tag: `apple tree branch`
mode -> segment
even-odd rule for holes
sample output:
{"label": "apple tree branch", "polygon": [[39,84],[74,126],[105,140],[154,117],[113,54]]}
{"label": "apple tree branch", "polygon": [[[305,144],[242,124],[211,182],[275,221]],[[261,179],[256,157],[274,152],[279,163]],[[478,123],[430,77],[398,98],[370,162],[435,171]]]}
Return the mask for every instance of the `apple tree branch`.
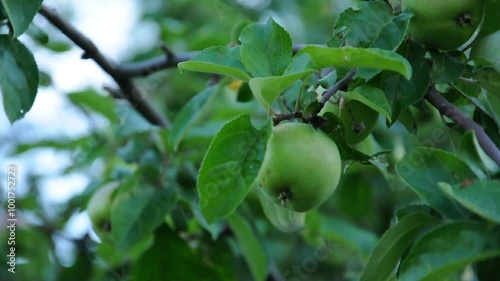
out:
{"label": "apple tree branch", "polygon": [[153,124],[163,127],[167,127],[170,126],[170,122],[163,117],[146,98],[142,92],[137,87],[132,80],[130,76],[126,75],[117,65],[101,53],[95,44],[73,26],[67,22],[55,11],[43,5],[42,6],[39,13],[77,45],[84,51],[83,58],[89,58],[93,60],[109,75],[110,75],[119,87],[123,95],[136,110],[147,120]]}
{"label": "apple tree branch", "polygon": [[483,128],[478,124],[469,118],[464,114],[457,108],[443,97],[437,90],[434,86],[428,88],[428,90],[424,98],[435,107],[443,115],[448,117],[459,125],[466,130],[473,130],[477,138],[478,142],[482,148],[486,153],[496,164],[500,165],[500,150],[485,132]]}

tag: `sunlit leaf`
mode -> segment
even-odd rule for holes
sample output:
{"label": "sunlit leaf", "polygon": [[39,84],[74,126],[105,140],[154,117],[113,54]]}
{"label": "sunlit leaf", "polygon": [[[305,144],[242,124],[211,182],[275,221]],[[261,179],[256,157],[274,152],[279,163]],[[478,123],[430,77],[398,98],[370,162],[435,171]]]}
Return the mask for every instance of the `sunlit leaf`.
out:
{"label": "sunlit leaf", "polygon": [[408,61],[403,57],[395,52],[376,48],[359,48],[349,47],[333,48],[310,45],[312,46],[307,46],[298,52],[298,54],[307,53],[311,55],[317,68],[332,67],[339,67],[352,68],[356,67],[365,68],[369,68],[385,70],[391,70],[400,73],[408,79],[412,76],[412,69]]}
{"label": "sunlit leaf", "polygon": [[247,81],[251,78],[246,72],[240,59],[240,46],[230,48],[223,46],[213,46],[215,47],[210,47],[204,50],[188,61],[182,62],[178,65],[179,69],[184,70],[194,71],[224,75]]}
{"label": "sunlit leaf", "polygon": [[292,42],[288,33],[279,25],[274,20],[270,19],[265,24],[255,23],[250,25],[243,30],[239,38],[241,42],[241,59],[246,70],[254,77],[261,77],[278,76],[282,74],[292,60]]}

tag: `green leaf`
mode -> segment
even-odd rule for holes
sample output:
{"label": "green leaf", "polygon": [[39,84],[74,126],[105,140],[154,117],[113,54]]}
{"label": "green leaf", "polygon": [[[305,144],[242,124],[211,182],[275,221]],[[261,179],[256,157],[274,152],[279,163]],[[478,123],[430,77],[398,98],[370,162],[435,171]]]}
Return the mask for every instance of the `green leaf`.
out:
{"label": "green leaf", "polygon": [[252,78],[249,83],[251,90],[255,97],[264,108],[269,108],[274,101],[288,88],[294,84],[298,79],[302,79],[306,76],[313,72],[313,70],[308,70],[296,73],[282,76]]}
{"label": "green leaf", "polygon": [[399,115],[398,120],[408,131],[411,134],[416,135],[417,133],[417,126],[416,121],[409,107],[407,107],[407,108],[401,111]]}
{"label": "green leaf", "polygon": [[196,71],[201,72],[218,74],[228,76],[248,82],[250,77],[246,72],[244,67],[240,59],[240,51],[241,47],[237,46],[230,48],[223,46],[214,46],[205,49],[197,55],[188,61],[179,63],[178,67],[182,70]]}
{"label": "green leaf", "polygon": [[151,131],[156,130],[160,127],[153,125],[137,112],[134,108],[127,104],[117,104],[116,111],[119,118],[120,118],[119,125],[116,130],[116,135],[119,137],[125,137]]}
{"label": "green leaf", "polygon": [[384,233],[375,247],[363,272],[360,281],[385,281],[393,271],[400,260],[407,247],[412,243],[417,236],[428,228],[436,224],[437,220],[429,215],[427,214],[419,212],[407,215]]}
{"label": "green leaf", "polygon": [[400,221],[404,219],[406,216],[411,215],[417,213],[421,213],[430,215],[434,217],[436,217],[435,213],[432,208],[428,205],[424,204],[409,204],[397,209],[395,215],[396,221]]}
{"label": "green leaf", "polygon": [[378,112],[382,114],[390,121],[391,119],[391,109],[388,103],[384,92],[378,88],[369,86],[362,86],[358,87],[352,91],[343,95],[346,101],[352,100],[356,100],[368,106]]}
{"label": "green leaf", "polygon": [[431,70],[431,78],[434,83],[449,83],[457,79],[461,76],[465,69],[465,63],[462,62],[448,55],[444,54],[431,52],[431,55],[433,62]]}
{"label": "green leaf", "polygon": [[274,20],[269,19],[266,24],[254,23],[245,28],[240,35],[239,39],[241,43],[241,59],[247,71],[254,77],[261,77],[278,76],[282,74],[292,60],[293,51],[291,38],[285,29],[279,25]]}
{"label": "green leaf", "polygon": [[49,37],[47,33],[36,25],[36,24],[32,23],[34,24],[30,24],[29,28],[26,30],[25,34],[29,36],[31,38],[37,43],[41,45],[44,45],[48,43],[49,41]]}
{"label": "green leaf", "polygon": [[292,61],[285,70],[283,74],[283,76],[291,74],[299,73],[310,70],[311,71],[315,71],[315,67],[312,58],[309,54],[304,53],[299,55],[295,56]]}
{"label": "green leaf", "polygon": [[499,79],[490,82],[496,83],[497,88],[498,86],[498,91],[491,91],[487,93],[483,91],[481,97],[485,108],[488,114],[494,121],[498,127],[500,127],[500,73],[497,73],[497,76]]}
{"label": "green leaf", "polygon": [[11,155],[16,155],[24,153],[34,149],[43,148],[48,148],[52,150],[56,150],[60,151],[67,150],[76,150],[80,147],[85,145],[89,143],[89,138],[86,136],[79,138],[75,139],[63,138],[51,139],[43,140],[31,143],[18,143],[13,150]]}
{"label": "green leaf", "polygon": [[264,193],[261,189],[255,186],[258,190],[259,199],[264,213],[269,220],[278,230],[282,232],[289,233],[297,231],[303,228],[305,224],[306,213],[299,213],[283,207],[277,204],[270,199]]}
{"label": "green leaf", "polygon": [[403,75],[409,80],[412,75],[412,69],[408,61],[403,57],[392,51],[373,48],[356,48],[352,47],[332,48],[327,47],[310,45],[305,47],[298,52],[298,54],[307,53],[311,55],[316,66],[319,69],[326,67],[335,67],[354,68],[354,67],[390,70],[397,72]]}
{"label": "green leaf", "polygon": [[[50,235],[33,227],[16,227],[15,235],[16,239],[16,243],[9,246],[10,247],[15,247],[16,262],[19,256],[24,257],[26,263],[15,263],[15,273],[7,272],[4,274],[0,274],[3,280],[11,280],[15,281],[30,280],[35,280],[40,279],[40,276],[54,276],[60,268],[56,269],[50,257],[55,255],[54,242]],[[8,231],[2,231],[1,237],[3,241],[7,241]],[[3,250],[4,248],[8,255],[11,251],[7,252],[8,247],[4,245]],[[7,269],[7,265],[2,267]]]}
{"label": "green leaf", "polygon": [[[343,174],[341,181],[335,191],[335,197],[339,211],[340,211],[349,219],[354,221],[367,219],[368,216],[373,215],[373,213],[375,202],[374,189],[372,177],[376,176],[372,174],[363,172],[359,173],[350,171]],[[356,204],[352,204],[352,202],[356,202]]]}
{"label": "green leaf", "polygon": [[426,50],[423,47],[415,43],[402,45],[398,51],[406,57],[410,63],[413,70],[413,74],[410,80],[405,79],[402,75],[386,72],[382,72],[381,82],[379,88],[385,92],[388,101],[392,108],[392,122],[395,122],[399,117],[402,111],[423,98],[427,90],[429,84],[430,68],[425,59]]}
{"label": "green leaf", "polygon": [[421,198],[443,214],[451,218],[463,218],[468,216],[467,212],[446,196],[440,189],[438,183],[443,182],[454,184],[460,183],[466,180],[475,178],[476,176],[466,163],[457,156],[446,151],[424,147],[419,147],[409,151],[401,161],[397,165],[397,172]]}
{"label": "green leaf", "polygon": [[41,6],[43,0],[1,0],[1,2],[7,15],[11,25],[12,25],[14,37],[17,37],[26,31],[35,16],[38,12]]}
{"label": "green leaf", "polygon": [[203,214],[209,223],[219,219],[223,219],[232,213],[242,201],[250,189],[257,175],[262,163],[268,139],[270,135],[270,128],[267,126],[260,131],[254,128],[248,115],[240,115],[240,116],[225,124],[213,139],[202,163],[198,177],[197,185],[200,202],[200,206]]}
{"label": "green leaf", "polygon": [[498,19],[498,12],[500,9],[500,0],[485,0],[484,21],[481,28],[480,32],[476,39],[476,41],[490,34],[500,30],[500,22]]}
{"label": "green leaf", "polygon": [[46,45],[45,43],[44,47],[58,53],[66,52],[70,50],[74,46],[69,43],[70,42],[62,41],[50,40]]}
{"label": "green leaf", "polygon": [[395,17],[393,12],[387,4],[381,1],[373,1],[369,2],[359,2],[359,10],[355,10],[351,8],[344,11],[339,17],[334,28],[339,29],[345,28],[342,33],[345,41],[348,46],[359,47],[371,47],[392,50],[396,49],[405,38],[411,16],[409,13],[402,13]]}
{"label": "green leaf", "polygon": [[229,226],[233,232],[244,255],[246,261],[249,266],[252,273],[253,279],[257,281],[265,281],[268,274],[267,265],[267,260],[266,255],[262,247],[249,224],[242,217],[236,213],[231,214],[227,219]]}
{"label": "green leaf", "polygon": [[206,230],[210,234],[213,241],[217,240],[219,236],[222,232],[223,233],[226,227],[226,225],[224,221],[219,221],[209,224],[206,220],[201,211],[199,207],[198,201],[194,200],[192,200],[188,203],[191,205],[191,209],[194,217],[202,228]]}
{"label": "green leaf", "polygon": [[473,78],[477,80],[478,81],[480,86],[487,90],[490,94],[497,96],[500,96],[500,73],[495,70],[495,69],[490,68],[486,68],[476,72],[473,74]]}
{"label": "green leaf", "polygon": [[95,254],[104,265],[109,268],[113,267],[117,267],[128,261],[133,260],[134,261],[144,253],[144,251],[150,247],[153,241],[153,235],[150,235],[148,238],[135,245],[132,249],[129,250],[125,253],[118,250],[116,246],[111,241],[107,241],[96,245]]}
{"label": "green leaf", "polygon": [[351,251],[346,251],[349,255],[353,252],[359,255],[363,261],[367,260],[370,253],[375,246],[378,240],[377,236],[372,232],[359,227],[349,222],[338,218],[334,218],[320,214],[316,209],[306,213],[306,227],[301,231],[301,235],[309,245],[316,247],[315,258],[319,261],[323,261],[327,260],[332,256],[338,255],[338,249],[343,253],[346,249]]}
{"label": "green leaf", "polygon": [[32,54],[21,42],[16,39],[12,39],[6,35],[0,35],[0,72],[2,73],[0,77],[0,87],[2,91],[4,110],[10,122],[12,123],[19,119],[23,118],[26,113],[31,109],[36,97],[39,79],[39,73],[36,63]]}
{"label": "green leaf", "polygon": [[475,131],[467,131],[462,138],[460,149],[460,155],[462,158],[480,178],[485,178],[486,176],[483,171],[493,174],[500,172],[500,167],[486,154],[479,144],[474,132]]}
{"label": "green leaf", "polygon": [[468,264],[500,255],[500,241],[498,233],[482,224],[474,222],[453,222],[433,229],[416,242],[406,259],[401,265],[400,270],[400,281],[427,280],[444,280],[450,275],[463,268]]}
{"label": "green leaf", "polygon": [[254,97],[252,92],[248,83],[242,83],[241,87],[238,89],[237,98],[237,102],[242,102],[240,103],[248,102],[252,101]]}
{"label": "green leaf", "polygon": [[177,198],[175,190],[161,187],[155,187],[148,184],[140,183],[133,180],[133,186],[124,190],[120,190],[113,199],[111,215],[112,235],[113,239],[119,251],[126,251],[133,248],[136,244],[144,240],[153,233],[154,230],[164,221],[167,214],[172,210],[175,205]]}
{"label": "green leaf", "polygon": [[[112,153],[112,145],[107,138],[106,134],[101,131],[96,131],[83,138],[79,141],[75,143],[69,140],[67,150],[72,150],[71,159],[70,165],[65,168],[64,171],[65,174],[70,173],[76,170],[81,169],[93,163],[96,159],[100,158],[104,158]],[[72,148],[73,145],[77,145],[77,147],[73,149]]]}
{"label": "green leaf", "polygon": [[362,259],[366,261],[377,243],[378,237],[373,233],[358,227],[346,221],[328,216],[322,216],[321,222],[324,224],[322,232],[324,237],[329,241],[343,246],[354,251],[360,255]]}
{"label": "green leaf", "polygon": [[91,90],[90,90],[67,94],[69,99],[74,105],[84,108],[87,108],[106,117],[109,121],[114,122],[118,122],[118,117],[115,111],[115,102],[113,98],[106,96],[101,95],[96,92]]}
{"label": "green leaf", "polygon": [[[474,115],[478,115],[479,117],[474,116],[474,119],[481,120],[480,123],[486,131],[486,132],[495,143],[500,143],[498,140],[499,135],[497,129],[500,124],[500,74],[493,70],[487,70],[483,69],[475,74],[482,74],[475,77],[479,83],[475,84],[468,83],[461,80],[455,80],[452,84],[453,88],[450,90],[458,92],[470,101],[469,110],[477,108],[474,112]],[[495,87],[499,90],[488,89],[489,86]],[[483,86],[486,89],[482,89]],[[467,112],[470,114],[473,112]]]}
{"label": "green leaf", "polygon": [[202,248],[192,249],[185,240],[181,239],[178,235],[169,229],[164,225],[155,231],[154,245],[141,255],[139,259],[133,263],[131,276],[136,280],[192,280],[215,281],[227,281],[234,280],[235,266],[235,262],[230,250],[223,242],[211,243],[204,243]]}
{"label": "green leaf", "polygon": [[215,97],[215,92],[220,89],[215,85],[205,89],[192,98],[180,111],[177,115],[173,123],[170,135],[169,140],[175,152],[176,151],[180,143],[186,134],[189,128],[197,119],[204,110],[209,103],[211,97]]}
{"label": "green leaf", "polygon": [[330,112],[326,112],[323,116],[326,122],[323,122],[319,128],[330,137],[338,146],[341,158],[343,161],[350,160],[360,161],[361,162],[366,163],[370,160],[371,156],[364,154],[364,153],[353,148],[346,142],[346,130],[343,121],[336,115]]}
{"label": "green leaf", "polygon": [[450,185],[446,183],[440,183],[439,187],[449,196],[460,203],[464,207],[480,216],[496,223],[500,225],[500,182],[492,180],[476,180],[474,181],[466,181],[460,184]]}
{"label": "green leaf", "polygon": [[335,69],[333,70],[325,76],[323,77],[318,81],[323,88],[326,89],[330,88],[331,87],[336,83],[338,79],[337,75],[337,71]]}
{"label": "green leaf", "polygon": [[[311,56],[307,54],[302,54],[296,56],[284,72],[282,76],[269,77],[251,78],[249,85],[253,94],[259,102],[264,108],[269,108],[276,99],[286,90],[296,83],[298,79],[303,79],[307,76],[315,71],[313,65]],[[302,89],[300,86],[298,90]]]}

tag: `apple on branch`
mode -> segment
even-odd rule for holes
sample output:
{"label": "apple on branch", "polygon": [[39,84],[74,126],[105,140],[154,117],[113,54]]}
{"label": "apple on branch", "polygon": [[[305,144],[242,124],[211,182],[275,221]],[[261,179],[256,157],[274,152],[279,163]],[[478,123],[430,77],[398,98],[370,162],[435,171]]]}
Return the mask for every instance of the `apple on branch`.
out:
{"label": "apple on branch", "polygon": [[412,11],[414,15],[410,22],[409,33],[411,38],[427,46],[447,50],[452,50],[458,48],[469,40],[476,30],[481,22],[483,11],[483,0],[443,0],[439,1],[431,0],[402,0],[403,9]]}
{"label": "apple on branch", "polygon": [[271,200],[287,208],[297,212],[305,212],[317,207],[330,197],[338,185],[341,174],[341,160],[339,151],[334,141],[321,131],[316,131],[311,125],[300,123],[282,123],[273,128],[273,132],[268,142],[264,160],[257,178],[257,184]]}

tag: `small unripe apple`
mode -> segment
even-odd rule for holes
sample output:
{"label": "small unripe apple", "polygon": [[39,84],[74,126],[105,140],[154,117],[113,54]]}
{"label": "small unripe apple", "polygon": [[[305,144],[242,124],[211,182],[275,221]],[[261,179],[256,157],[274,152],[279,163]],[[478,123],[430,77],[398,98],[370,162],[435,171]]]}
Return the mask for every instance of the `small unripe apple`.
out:
{"label": "small unripe apple", "polygon": [[378,117],[379,113],[368,106],[356,100],[351,100],[344,104],[340,111],[340,117],[343,122],[345,126],[346,132],[346,141],[350,144],[356,144],[362,141],[369,136],[375,127]]}
{"label": "small unripe apple", "polygon": [[282,123],[273,128],[273,132],[268,142],[264,159],[257,178],[257,184],[271,200],[287,208],[297,212],[305,212],[317,207],[327,199],[333,193],[337,186],[341,175],[341,159],[337,146],[334,141],[321,131],[316,131],[311,125],[299,123]]}
{"label": "small unripe apple", "polygon": [[116,190],[119,186],[119,182],[113,182],[107,184],[103,186],[94,193],[89,201],[87,205],[87,211],[93,226],[94,230],[101,240],[110,240],[111,222],[111,206],[112,200]]}
{"label": "small unripe apple", "polygon": [[429,47],[433,47],[445,50],[452,50],[458,48],[469,40],[481,22],[483,11],[483,0],[402,0],[403,9],[411,10],[414,15],[410,22],[409,33],[411,38]]}

